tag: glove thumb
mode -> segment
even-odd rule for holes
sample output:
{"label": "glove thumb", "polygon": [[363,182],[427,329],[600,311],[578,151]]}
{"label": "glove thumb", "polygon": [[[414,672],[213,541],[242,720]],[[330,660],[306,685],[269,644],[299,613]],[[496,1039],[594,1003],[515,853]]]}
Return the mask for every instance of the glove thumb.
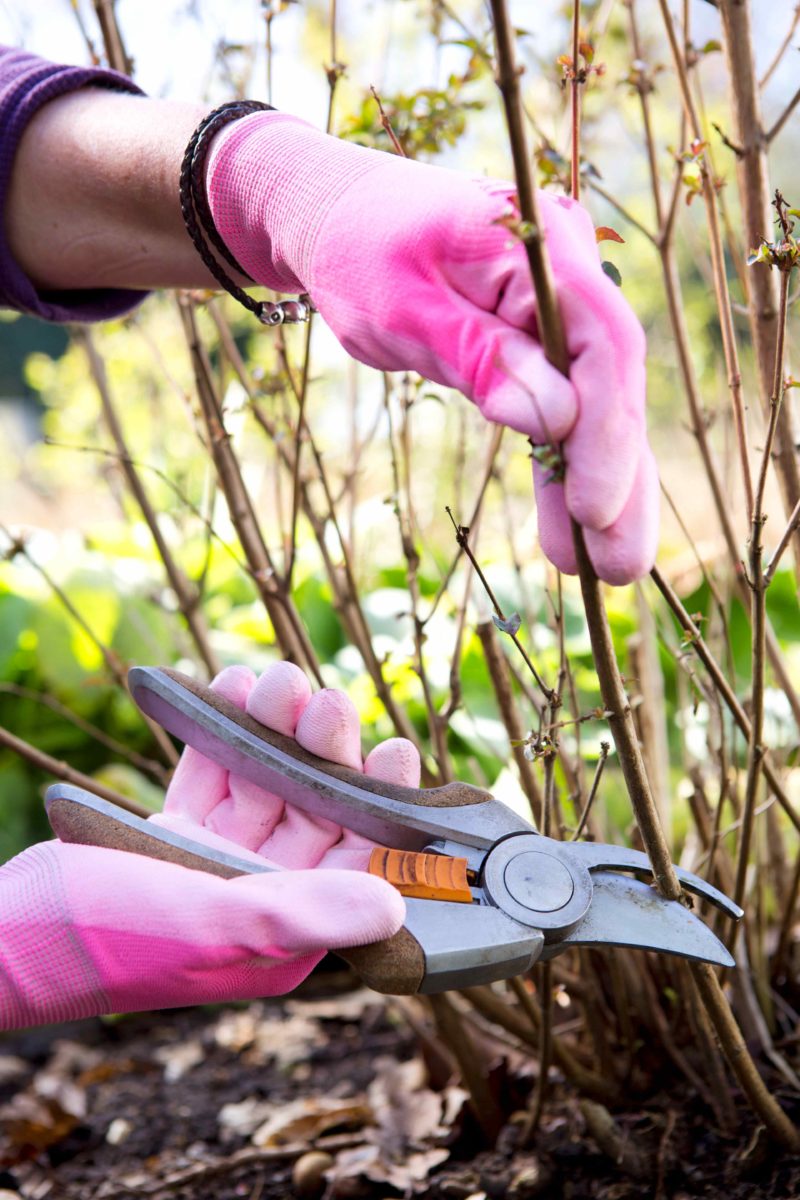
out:
{"label": "glove thumb", "polygon": [[296,955],[317,951],[321,948],[334,949],[368,944],[390,937],[402,926],[405,915],[405,904],[399,892],[382,879],[356,871],[316,868],[308,870],[296,870],[267,875],[259,874],[241,877],[231,882],[242,893],[250,892],[249,901],[262,908],[269,927],[269,941],[286,953]]}

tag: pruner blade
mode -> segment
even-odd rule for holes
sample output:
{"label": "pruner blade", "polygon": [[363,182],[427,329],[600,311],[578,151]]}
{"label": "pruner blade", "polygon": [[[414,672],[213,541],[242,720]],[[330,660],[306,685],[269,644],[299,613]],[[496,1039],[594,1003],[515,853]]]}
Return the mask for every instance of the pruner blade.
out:
{"label": "pruner blade", "polygon": [[[654,874],[651,862],[645,853],[628,847],[590,842],[569,842],[568,847],[571,858],[592,872],[593,879],[597,880],[599,871],[630,871],[651,880]],[[733,919],[738,920],[743,916],[743,909],[731,899],[701,877],[674,864],[673,868],[680,883],[687,891],[709,902]]]}
{"label": "pruner blade", "polygon": [[735,966],[735,961],[724,945],[700,918],[679,902],[666,899],[650,885],[639,880],[609,872],[593,871],[592,876],[593,892],[591,905],[583,919],[554,945],[545,947],[542,957],[547,959],[571,946],[588,946],[611,945],[652,950],[727,967]]}

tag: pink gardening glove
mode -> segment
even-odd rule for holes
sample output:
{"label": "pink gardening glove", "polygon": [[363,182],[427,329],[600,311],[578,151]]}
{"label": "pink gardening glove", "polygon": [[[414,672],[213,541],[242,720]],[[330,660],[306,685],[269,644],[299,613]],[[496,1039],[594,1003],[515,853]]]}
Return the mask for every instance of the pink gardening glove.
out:
{"label": "pink gardening glove", "polygon": [[547,482],[548,472],[534,465],[541,546],[560,570],[575,573],[569,513],[584,527],[588,549],[599,576],[618,585],[646,574],[655,559],[659,498],[656,466],[645,435],[645,341],[641,327],[621,293],[603,271],[589,214],[569,198],[538,194],[572,363],[569,381],[549,365],[537,340],[536,307],[524,248],[500,221],[513,213],[513,185],[478,179],[353,145],[321,133],[293,116],[268,111],[234,122],[214,139],[206,176],[207,194],[217,230],[236,259],[255,281],[285,293],[307,291],[344,347],[359,360],[381,370],[415,370],[429,379],[456,388],[475,401],[487,419],[510,426],[541,444],[562,444],[567,465],[565,483]]}
{"label": "pink gardening glove", "polygon": [[[296,987],[329,948],[366,944],[392,935],[404,921],[404,903],[398,892],[382,880],[364,873],[372,844],[328,821],[306,817],[277,798],[186,749],[170,786],[164,814],[152,820],[245,857],[262,856],[290,870],[227,880],[120,851],[50,842],[31,847],[0,869],[0,1030],[85,1016],[282,994]],[[216,690],[271,728],[293,735],[310,752],[386,780],[418,787],[420,762],[413,744],[397,738],[378,746],[362,765],[358,714],[344,693],[327,689],[312,696],[304,674],[290,663],[278,663],[257,680],[246,667],[227,668],[215,681]]]}

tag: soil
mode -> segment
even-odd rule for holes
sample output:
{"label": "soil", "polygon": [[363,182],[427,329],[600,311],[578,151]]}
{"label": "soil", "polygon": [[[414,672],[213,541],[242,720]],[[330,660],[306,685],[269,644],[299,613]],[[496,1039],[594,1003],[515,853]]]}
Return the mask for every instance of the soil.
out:
{"label": "soil", "polygon": [[[800,1160],[769,1146],[740,1102],[734,1129],[722,1134],[709,1111],[684,1085],[613,1112],[608,1138],[557,1073],[531,1150],[519,1148],[520,1120],[535,1080],[533,1066],[513,1051],[499,1055],[492,1082],[504,1112],[515,1114],[489,1150],[463,1092],[445,1079],[400,1011],[373,994],[354,990],[350,976],[327,972],[313,976],[295,996],[247,1005],[164,1012],[32,1030],[0,1038],[0,1200],[19,1195],[29,1200],[136,1200],[144,1196],[176,1200],[289,1200],[294,1196],[385,1200],[403,1195],[442,1200],[584,1200],[718,1198],[787,1200],[800,1197]],[[778,1078],[773,1081],[787,1110],[800,1119],[800,1099]]]}

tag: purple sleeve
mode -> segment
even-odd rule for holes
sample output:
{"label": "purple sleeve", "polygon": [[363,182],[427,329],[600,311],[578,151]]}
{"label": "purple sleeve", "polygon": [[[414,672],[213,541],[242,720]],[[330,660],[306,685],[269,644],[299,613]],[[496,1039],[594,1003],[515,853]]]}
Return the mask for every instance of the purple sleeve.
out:
{"label": "purple sleeve", "polygon": [[117,289],[77,289],[73,291],[39,291],[25,274],[11,254],[2,220],[17,147],[28,123],[42,105],[59,96],[86,86],[104,87],[114,90],[142,94],[140,89],[128,78],[114,71],[54,64],[19,49],[0,46],[0,307],[10,308],[53,322],[96,321],[120,316],[140,302],[146,294],[140,291]]}

